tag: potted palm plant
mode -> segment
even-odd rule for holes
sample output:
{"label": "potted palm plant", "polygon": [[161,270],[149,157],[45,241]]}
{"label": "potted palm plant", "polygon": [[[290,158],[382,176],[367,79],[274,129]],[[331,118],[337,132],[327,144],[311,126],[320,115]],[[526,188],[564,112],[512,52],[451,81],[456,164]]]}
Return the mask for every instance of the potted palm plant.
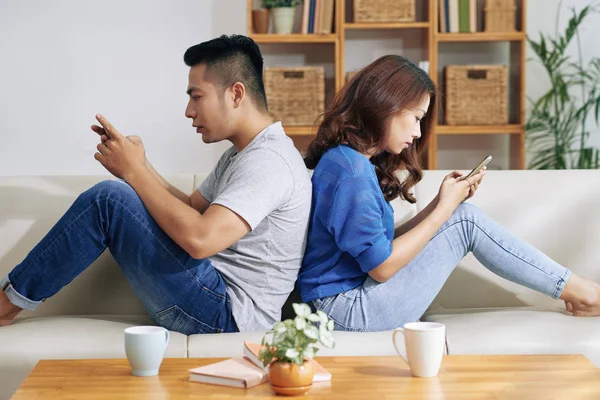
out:
{"label": "potted palm plant", "polygon": [[[301,395],[309,391],[312,386],[314,372],[311,361],[318,349],[315,345],[319,343],[328,348],[333,348],[335,344],[331,331],[334,327],[334,322],[326,314],[319,310],[314,314],[308,305],[303,303],[294,303],[293,307],[296,314],[295,319],[290,319],[277,323],[272,330],[264,336],[261,343],[262,347],[258,357],[264,365],[269,367],[269,379],[272,390],[277,394],[292,395]],[[271,341],[267,339],[272,334]]]}
{"label": "potted palm plant", "polygon": [[[573,8],[565,30],[553,36],[541,32],[538,41],[528,36],[527,40],[537,59],[546,73],[550,82],[548,91],[536,100],[530,100],[531,105],[526,125],[526,135],[530,151],[534,155],[528,168],[537,169],[600,169],[600,152],[598,148],[589,145],[591,116],[593,115],[597,128],[600,114],[600,57],[592,57],[588,63],[584,64],[579,41],[579,28],[588,16],[599,11],[595,6],[588,5],[578,12]],[[577,58],[569,54],[570,45],[577,45]],[[557,23],[560,11],[557,15]]]}
{"label": "potted palm plant", "polygon": [[288,34],[292,33],[294,24],[296,6],[300,4],[302,0],[262,0],[262,7],[271,10],[271,14],[273,18],[273,32],[280,34]]}

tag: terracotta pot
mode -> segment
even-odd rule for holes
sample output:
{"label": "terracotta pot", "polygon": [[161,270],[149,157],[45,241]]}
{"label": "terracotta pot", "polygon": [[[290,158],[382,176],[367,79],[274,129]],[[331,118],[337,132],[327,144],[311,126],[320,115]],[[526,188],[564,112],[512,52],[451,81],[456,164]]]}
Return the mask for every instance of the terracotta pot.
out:
{"label": "terracotta pot", "polygon": [[269,367],[269,379],[272,390],[278,394],[295,396],[304,394],[311,390],[314,373],[311,361],[305,361],[302,365],[294,364],[296,363],[276,362]]}
{"label": "terracotta pot", "polygon": [[253,28],[255,33],[259,34],[263,34],[268,33],[269,27],[269,23],[270,13],[268,9],[257,9],[252,11],[252,22]]}

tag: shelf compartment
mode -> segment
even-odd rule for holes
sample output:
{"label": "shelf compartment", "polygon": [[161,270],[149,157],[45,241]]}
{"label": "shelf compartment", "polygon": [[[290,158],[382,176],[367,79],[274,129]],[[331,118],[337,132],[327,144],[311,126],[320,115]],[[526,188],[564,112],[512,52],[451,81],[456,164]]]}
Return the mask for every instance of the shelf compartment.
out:
{"label": "shelf compartment", "polygon": [[504,41],[512,42],[515,41],[524,41],[526,36],[524,32],[478,32],[474,33],[436,33],[433,38],[439,42],[481,42]]}
{"label": "shelf compartment", "polygon": [[355,23],[345,23],[344,28],[349,30],[354,29],[358,30],[359,29],[383,30],[390,29],[426,29],[430,26],[429,22],[417,22],[395,23],[384,23],[380,22],[368,23]]}
{"label": "shelf compartment", "polygon": [[458,126],[450,125],[438,125],[434,128],[437,135],[467,135],[490,134],[520,134],[524,133],[524,127],[519,124],[511,124],[507,125],[456,125]]}
{"label": "shelf compartment", "polygon": [[334,43],[338,41],[338,35],[334,34],[326,34],[328,35],[320,34],[252,34],[250,37],[257,43],[306,43]]}

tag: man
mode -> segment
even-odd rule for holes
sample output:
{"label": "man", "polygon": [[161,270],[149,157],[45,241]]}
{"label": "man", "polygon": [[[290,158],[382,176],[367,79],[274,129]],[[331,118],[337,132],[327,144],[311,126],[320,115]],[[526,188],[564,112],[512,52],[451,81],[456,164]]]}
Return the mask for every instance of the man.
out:
{"label": "man", "polygon": [[137,295],[157,323],[171,330],[187,334],[259,330],[268,329],[280,319],[281,308],[293,288],[304,252],[311,201],[311,182],[302,158],[284,132],[280,122],[274,123],[269,117],[263,82],[263,59],[258,47],[249,37],[225,35],[189,48],[183,59],[190,68],[186,115],[206,143],[228,140],[233,144],[222,156],[210,175],[190,197],[171,186],[155,171],[147,160],[141,139],[136,136],[124,136],[104,116],[96,115],[99,124],[91,127],[101,138],[95,158],[111,173],[121,179],[101,182],[82,194],[39,244],[0,283],[0,326],[9,324],[22,309],[34,309],[42,301],[52,296],[86,268],[108,247]]}

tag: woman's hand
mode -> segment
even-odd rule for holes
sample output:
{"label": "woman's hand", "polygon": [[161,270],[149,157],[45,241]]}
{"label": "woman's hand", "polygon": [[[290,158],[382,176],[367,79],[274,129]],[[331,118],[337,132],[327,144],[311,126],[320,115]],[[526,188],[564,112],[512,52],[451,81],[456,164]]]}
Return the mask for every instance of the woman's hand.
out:
{"label": "woman's hand", "polygon": [[461,178],[463,174],[458,171],[454,171],[445,177],[440,187],[438,196],[439,198],[438,206],[449,214],[452,214],[463,201],[473,196],[485,174],[485,169],[466,180]]}

